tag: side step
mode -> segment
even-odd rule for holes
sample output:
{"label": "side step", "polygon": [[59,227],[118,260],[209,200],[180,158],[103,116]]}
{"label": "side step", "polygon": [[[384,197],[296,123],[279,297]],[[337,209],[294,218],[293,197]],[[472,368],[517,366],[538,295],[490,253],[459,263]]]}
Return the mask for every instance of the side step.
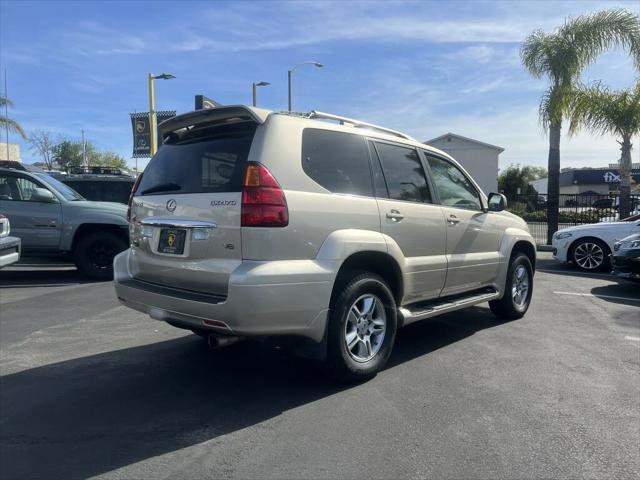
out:
{"label": "side step", "polygon": [[403,326],[421,320],[445,313],[465,308],[498,298],[500,294],[496,289],[490,288],[468,294],[448,297],[406,306],[399,309]]}

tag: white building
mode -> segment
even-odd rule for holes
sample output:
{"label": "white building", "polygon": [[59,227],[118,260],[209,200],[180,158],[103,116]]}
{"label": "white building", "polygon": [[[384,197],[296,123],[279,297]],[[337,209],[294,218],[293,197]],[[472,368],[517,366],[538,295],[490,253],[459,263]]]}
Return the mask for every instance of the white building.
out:
{"label": "white building", "polygon": [[20,153],[20,144],[15,144],[9,143],[9,147],[7,152],[7,143],[0,142],[0,161],[5,160],[11,160],[21,162]]}
{"label": "white building", "polygon": [[424,143],[444,151],[449,154],[454,158],[466,169],[487,195],[491,192],[497,192],[497,184],[499,164],[499,154],[503,152],[504,148],[452,133],[445,134],[424,142]]}

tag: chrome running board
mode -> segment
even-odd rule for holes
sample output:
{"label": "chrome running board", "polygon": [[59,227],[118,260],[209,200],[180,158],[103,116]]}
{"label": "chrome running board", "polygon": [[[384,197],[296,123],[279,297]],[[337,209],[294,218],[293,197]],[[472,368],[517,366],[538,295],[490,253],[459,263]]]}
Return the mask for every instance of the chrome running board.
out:
{"label": "chrome running board", "polygon": [[441,299],[437,299],[428,303],[424,302],[399,308],[401,319],[401,325],[404,326],[412,323],[421,320],[445,313],[454,311],[492,300],[497,298],[501,295],[496,289],[486,290],[465,296],[458,296]]}

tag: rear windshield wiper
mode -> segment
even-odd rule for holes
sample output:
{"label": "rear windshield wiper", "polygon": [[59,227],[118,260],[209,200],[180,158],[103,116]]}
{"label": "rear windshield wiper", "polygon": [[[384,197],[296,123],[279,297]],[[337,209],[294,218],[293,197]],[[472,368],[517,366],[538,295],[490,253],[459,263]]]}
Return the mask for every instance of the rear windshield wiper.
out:
{"label": "rear windshield wiper", "polygon": [[161,183],[143,190],[140,194],[143,195],[152,193],[163,192],[167,192],[172,191],[181,190],[181,186],[175,183]]}

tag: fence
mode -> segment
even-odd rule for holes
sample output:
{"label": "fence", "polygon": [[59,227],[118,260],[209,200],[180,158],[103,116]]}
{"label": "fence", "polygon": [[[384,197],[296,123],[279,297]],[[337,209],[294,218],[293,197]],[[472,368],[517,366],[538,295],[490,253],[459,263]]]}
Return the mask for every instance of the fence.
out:
{"label": "fence", "polygon": [[[619,199],[618,194],[559,194],[559,229],[582,224],[595,223],[606,221],[615,221],[619,219],[618,211]],[[538,244],[547,244],[547,195],[537,194],[519,195],[508,199],[508,210],[522,217],[528,224],[532,235]],[[631,199],[631,211],[637,211],[640,207],[640,196],[634,194]]]}

